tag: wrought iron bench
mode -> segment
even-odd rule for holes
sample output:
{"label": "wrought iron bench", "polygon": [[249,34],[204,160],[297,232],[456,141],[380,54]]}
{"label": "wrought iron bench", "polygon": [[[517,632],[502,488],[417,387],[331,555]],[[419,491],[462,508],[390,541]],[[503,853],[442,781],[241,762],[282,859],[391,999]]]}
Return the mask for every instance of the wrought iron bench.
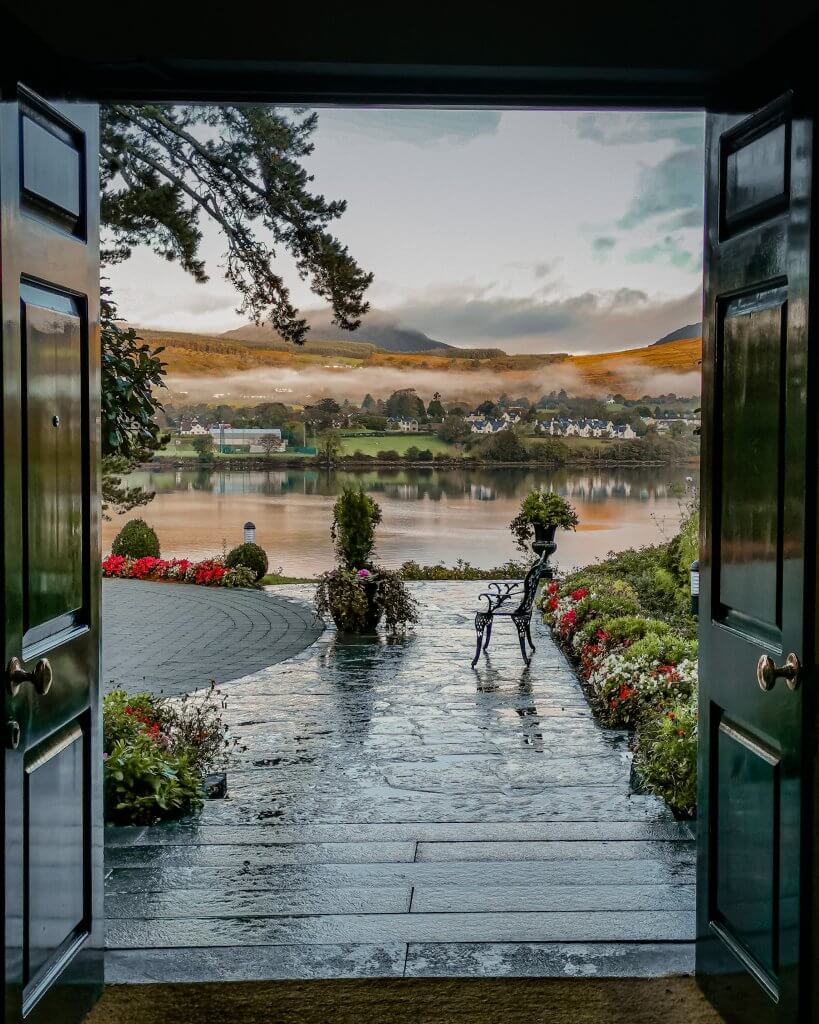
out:
{"label": "wrought iron bench", "polygon": [[[477,635],[477,647],[471,666],[475,668],[482,650],[486,653],[491,639],[494,617],[501,616],[510,618],[517,630],[522,655],[527,667],[535,650],[530,631],[530,623],[535,599],[539,584],[544,577],[551,578],[552,570],[548,563],[550,551],[545,549],[522,581],[511,583],[490,583],[489,590],[480,594],[478,598],[486,601],[487,607],[478,611],[475,617],[475,627]],[[527,653],[526,641],[531,649],[531,653]]]}

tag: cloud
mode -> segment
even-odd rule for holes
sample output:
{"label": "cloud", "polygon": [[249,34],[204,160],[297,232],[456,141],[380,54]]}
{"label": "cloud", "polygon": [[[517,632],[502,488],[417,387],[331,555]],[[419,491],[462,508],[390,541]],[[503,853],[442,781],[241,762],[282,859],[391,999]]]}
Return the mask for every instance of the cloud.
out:
{"label": "cloud", "polygon": [[679,298],[653,297],[641,290],[625,288],[606,291],[587,291],[563,298],[546,298],[541,295],[522,297],[494,296],[489,289],[478,290],[461,287],[452,287],[411,300],[391,310],[402,325],[415,327],[441,340],[466,347],[500,347],[512,352],[594,352],[641,346],[684,324],[701,319],[701,297],[699,288]]}
{"label": "cloud", "polygon": [[626,213],[618,222],[618,226],[624,229],[630,229],[659,214],[676,213],[679,217],[689,222],[697,215],[701,224],[703,215],[703,151],[694,147],[676,151],[657,164],[643,168],[639,175],[636,192]]}
{"label": "cloud", "polygon": [[676,215],[666,222],[660,225],[660,229],[671,231],[682,229],[692,228],[703,229],[704,221],[704,212],[701,203],[700,206],[688,210]]}
{"label": "cloud", "polygon": [[704,144],[704,114],[696,112],[679,113],[675,112],[606,112],[580,114],[576,119],[576,130],[579,138],[592,140],[604,145],[620,145],[646,143],[669,140],[684,146],[698,147],[701,151]]}
{"label": "cloud", "polygon": [[560,256],[550,261],[546,261],[535,263],[532,267],[532,272],[535,278],[540,279],[551,275],[560,263]]}
{"label": "cloud", "polygon": [[628,262],[637,264],[667,262],[676,267],[697,272],[701,271],[702,261],[701,250],[693,251],[684,247],[679,238],[671,235],[667,235],[656,243],[634,249],[627,253],[625,258]]}
{"label": "cloud", "polygon": [[608,257],[617,245],[617,239],[611,236],[598,236],[592,240],[593,257],[598,262],[606,262]]}
{"label": "cloud", "polygon": [[337,131],[347,134],[355,134],[381,142],[396,141],[427,147],[440,143],[466,143],[479,137],[497,135],[503,112],[486,110],[453,110],[361,108],[357,109],[327,109],[317,110],[321,131]]}

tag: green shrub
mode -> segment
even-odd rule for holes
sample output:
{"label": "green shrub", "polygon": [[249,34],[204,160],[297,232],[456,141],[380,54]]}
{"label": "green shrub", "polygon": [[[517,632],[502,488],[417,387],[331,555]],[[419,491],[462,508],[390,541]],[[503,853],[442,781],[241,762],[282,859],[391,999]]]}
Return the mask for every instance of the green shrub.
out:
{"label": "green shrub", "polygon": [[639,745],[636,755],[636,767],[646,789],[664,799],[679,815],[692,816],[696,808],[697,788],[697,699],[695,694],[690,700],[674,705],[652,721],[646,722],[640,732]]}
{"label": "green shrub", "polygon": [[606,594],[594,594],[583,598],[574,606],[578,624],[582,624],[589,618],[599,623],[600,619],[625,614],[636,614],[639,610],[638,604],[624,596],[613,596]]}
{"label": "green shrub", "polygon": [[443,562],[433,565],[422,565],[412,560],[404,562],[398,571],[404,580],[417,581],[428,580],[437,581],[460,580],[472,581],[483,580],[523,580],[529,568],[525,563],[508,562],[503,565],[490,568],[477,567],[462,559],[458,559],[453,566],[446,566]]}
{"label": "green shrub", "polygon": [[229,762],[238,741],[229,739],[221,717],[226,702],[212,683],[208,690],[173,701],[144,692],[132,694],[117,689],[103,699],[103,735],[105,810],[106,820],[118,824],[146,824],[193,813],[202,806],[202,776]]}
{"label": "green shrub", "polygon": [[603,622],[602,627],[609,635],[613,644],[620,644],[627,641],[632,642],[640,640],[649,633],[662,635],[668,633],[670,628],[667,624],[659,620],[632,615],[627,615],[608,619]]}
{"label": "green shrub", "polygon": [[228,568],[235,568],[239,566],[243,566],[253,571],[256,582],[267,573],[268,567],[267,555],[262,547],[254,543],[244,543],[233,548],[226,556],[225,563]]}
{"label": "green shrub", "polygon": [[104,770],[106,820],[116,824],[150,824],[160,819],[183,816],[201,808],[203,801],[202,779],[191,763],[188,754],[176,755],[162,749],[152,736],[142,733],[129,741],[124,739],[115,743],[107,753]]}
{"label": "green shrub", "polygon": [[675,665],[686,659],[693,660],[697,655],[697,648],[696,641],[690,641],[671,632],[658,633],[654,632],[645,635],[636,641],[624,651],[623,657],[629,661],[651,660],[659,664],[668,665]]}
{"label": "green shrub", "polygon": [[363,488],[345,486],[334,505],[331,533],[339,559],[347,568],[356,569],[370,566],[375,544],[375,528],[381,520],[381,509],[377,502],[364,492]]}
{"label": "green shrub", "polygon": [[134,519],[127,522],[114,539],[111,548],[112,554],[135,558],[149,557],[160,558],[160,546],[156,532],[141,519]]}
{"label": "green shrub", "polygon": [[545,527],[555,526],[568,530],[574,530],[579,522],[575,509],[567,499],[553,492],[544,492],[533,489],[521,502],[520,510],[510,524],[510,528],[518,548],[528,554],[528,546],[534,536],[534,528],[536,524]]}

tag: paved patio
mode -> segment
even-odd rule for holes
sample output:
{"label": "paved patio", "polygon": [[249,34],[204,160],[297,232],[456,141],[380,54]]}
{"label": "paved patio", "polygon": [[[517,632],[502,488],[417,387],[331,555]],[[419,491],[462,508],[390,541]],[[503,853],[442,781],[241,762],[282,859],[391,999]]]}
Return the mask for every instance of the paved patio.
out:
{"label": "paved patio", "polygon": [[105,693],[120,686],[130,690],[141,689],[173,695],[193,691],[213,680],[220,684],[249,675],[293,656],[314,642],[324,628],[309,606],[281,595],[251,590],[237,590],[129,580],[105,579],[102,594],[103,642],[102,682]]}
{"label": "paved patio", "polygon": [[[209,802],[197,822],[154,828],[107,831],[108,980],[118,982],[422,976],[639,976],[682,973],[693,969],[694,853],[690,828],[676,821],[658,799],[630,793],[626,736],[597,726],[565,658],[538,625],[533,666],[524,669],[513,632],[497,627],[491,657],[470,670],[474,633],[469,612],[480,584],[413,584],[423,610],[418,631],[403,641],[344,640],[330,630],[300,655],[225,685],[231,730],[249,746],[229,775],[229,799]],[[276,595],[309,599],[310,589],[293,587]]]}

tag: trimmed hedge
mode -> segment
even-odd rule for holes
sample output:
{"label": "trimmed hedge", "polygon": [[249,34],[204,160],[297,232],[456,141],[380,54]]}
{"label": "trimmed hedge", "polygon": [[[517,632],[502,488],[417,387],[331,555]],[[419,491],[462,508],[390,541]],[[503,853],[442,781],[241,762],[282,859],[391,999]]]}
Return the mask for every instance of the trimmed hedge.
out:
{"label": "trimmed hedge", "polygon": [[244,543],[233,548],[227,555],[225,559],[225,565],[229,568],[235,568],[240,565],[254,571],[256,581],[260,580],[268,572],[268,558],[263,548],[256,543]]}
{"label": "trimmed hedge", "polygon": [[112,554],[135,559],[146,557],[160,558],[160,545],[156,532],[143,519],[134,519],[127,522],[116,536],[111,546]]}

